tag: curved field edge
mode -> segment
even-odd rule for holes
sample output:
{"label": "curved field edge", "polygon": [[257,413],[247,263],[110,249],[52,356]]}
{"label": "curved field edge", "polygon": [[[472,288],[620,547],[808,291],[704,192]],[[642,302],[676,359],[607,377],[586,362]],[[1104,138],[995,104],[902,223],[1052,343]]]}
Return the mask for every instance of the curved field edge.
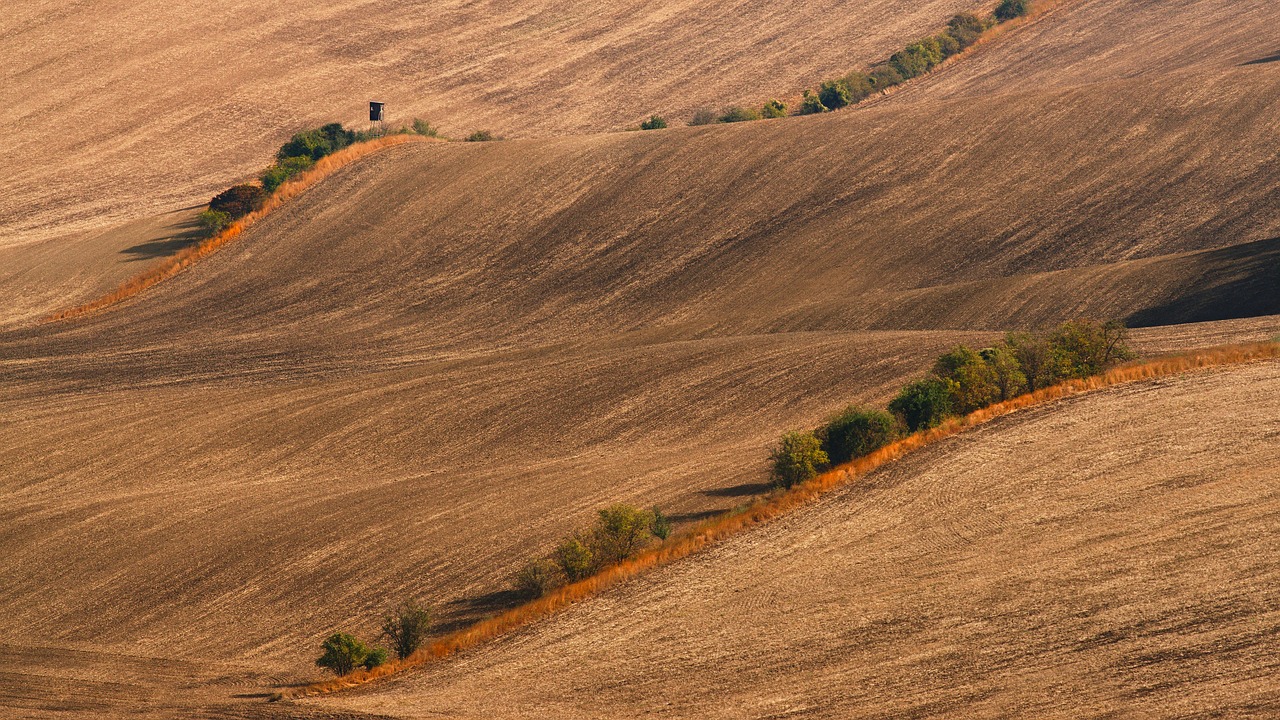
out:
{"label": "curved field edge", "polygon": [[180,273],[205,258],[209,257],[264,217],[341,169],[363,158],[386,148],[413,142],[442,142],[431,138],[409,135],[392,135],[353,145],[322,158],[309,170],[282,185],[266,200],[262,207],[235,221],[219,233],[170,257],[158,264],[125,281],[114,290],[86,303],[59,311],[45,318],[45,322],[71,319],[103,310],[120,303]]}
{"label": "curved field edge", "polygon": [[969,429],[1018,411],[1118,385],[1170,376],[1202,369],[1280,359],[1280,342],[1259,343],[1217,346],[1118,366],[1100,375],[1068,381],[980,409],[964,417],[950,419],[938,427],[910,435],[861,458],[829,470],[810,481],[759,500],[745,508],[729,512],[706,521],[629,560],[576,583],[569,584],[545,596],[435,640],[406,659],[392,661],[377,668],[273,694],[272,701],[326,694],[360,686],[455,654],[524,627],[652,569],[669,564],[819,500],[827,494],[917,450],[935,444]]}

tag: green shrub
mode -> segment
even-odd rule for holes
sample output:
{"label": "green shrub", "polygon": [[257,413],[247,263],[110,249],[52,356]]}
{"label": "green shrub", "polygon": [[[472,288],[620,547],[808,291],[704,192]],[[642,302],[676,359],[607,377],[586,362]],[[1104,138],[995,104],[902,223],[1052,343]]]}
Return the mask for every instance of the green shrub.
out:
{"label": "green shrub", "polygon": [[274,192],[279,186],[295,175],[313,167],[314,162],[308,155],[284,158],[263,172],[260,178],[264,191],[268,193]]}
{"label": "green shrub", "polygon": [[950,57],[960,52],[962,48],[958,39],[948,32],[944,32],[934,37],[937,42],[943,59]]}
{"label": "green shrub", "polygon": [[889,60],[890,65],[905,79],[910,79],[925,74],[943,59],[942,49],[937,38],[925,38],[909,45],[903,50],[896,53]]}
{"label": "green shrub", "polygon": [[416,650],[426,638],[429,630],[431,615],[430,610],[411,601],[405,601],[383,618],[382,635],[390,644],[400,660],[406,658]]}
{"label": "green shrub", "polygon": [[514,583],[517,593],[528,599],[536,599],[542,597],[552,590],[562,585],[564,581],[564,576],[559,566],[550,560],[541,559],[530,562],[516,574]]}
{"label": "green shrub", "polygon": [[1011,20],[1026,15],[1030,10],[1030,0],[1002,0],[996,8],[994,12],[994,17],[1001,22]]}
{"label": "green shrub", "polygon": [[822,83],[818,92],[818,99],[825,108],[835,110],[845,107],[850,103],[851,97],[848,86],[847,88],[841,80],[829,80]]}
{"label": "green shrub", "polygon": [[962,50],[972,45],[988,28],[987,23],[977,16],[969,13],[962,13],[954,16],[948,23],[948,28],[946,32],[958,42]]}
{"label": "green shrub", "polygon": [[666,540],[670,535],[673,528],[670,519],[665,515],[661,511],[656,505],[651,509],[652,521],[650,528],[651,534],[660,540]]}
{"label": "green shrub", "polygon": [[314,662],[318,667],[330,669],[340,676],[349,674],[357,667],[373,668],[384,663],[387,658],[386,650],[381,648],[371,648],[355,637],[346,633],[335,633],[325,640],[322,645],[323,655]]}
{"label": "green shrub", "polygon": [[764,104],[760,113],[763,118],[770,119],[786,117],[788,112],[787,106],[785,102],[776,99],[772,99]]}
{"label": "green shrub", "polygon": [[601,567],[619,563],[633,556],[652,537],[651,530],[654,520],[652,513],[624,504],[616,504],[598,511],[599,516],[592,534],[592,552],[595,563]]}
{"label": "green shrub", "polygon": [[598,567],[591,545],[590,538],[585,538],[576,535],[561,543],[555,553],[555,559],[568,582],[575,582],[590,576]]}
{"label": "green shrub", "polygon": [[209,203],[209,210],[226,214],[232,219],[238,219],[261,207],[266,198],[266,193],[262,187],[256,185],[243,184],[232,187],[215,196]]}
{"label": "green shrub", "polygon": [[967,346],[959,345],[938,358],[932,372],[942,379],[951,381],[952,393],[952,409],[955,413],[963,415],[991,404],[999,398],[1000,392],[993,369],[980,354]]}
{"label": "green shrub", "polygon": [[439,137],[439,129],[431,125],[428,121],[415,117],[412,121],[412,131],[417,134],[428,137]]}
{"label": "green shrub", "polygon": [[1003,342],[995,347],[984,349],[980,354],[991,369],[996,387],[998,391],[998,399],[1003,401],[1017,396],[1027,391],[1027,379],[1011,347]]}
{"label": "green shrub", "polygon": [[724,123],[729,123],[761,120],[760,114],[754,110],[737,106],[729,106],[719,117],[717,122]]}
{"label": "green shrub", "polygon": [[798,115],[807,115],[827,112],[828,108],[822,103],[819,97],[811,92],[807,88],[804,92],[801,104],[798,110]]}
{"label": "green shrub", "polygon": [[646,120],[641,122],[639,126],[641,130],[647,130],[664,129],[668,127],[666,120],[661,116],[657,115],[653,115]]}
{"label": "green shrub", "polygon": [[828,464],[829,460],[814,432],[797,432],[786,433],[771,454],[772,469],[771,480],[776,487],[788,488],[816,477],[820,470]]}
{"label": "green shrub", "polygon": [[466,139],[467,142],[487,142],[492,141],[496,138],[490,131],[484,130],[478,130],[470,134]]}
{"label": "green shrub", "polygon": [[1049,346],[1062,357],[1064,376],[1081,378],[1099,374],[1118,362],[1133,359],[1135,355],[1126,344],[1128,330],[1121,321],[1112,321],[1104,323],[1087,320],[1062,322],[1048,337]]}
{"label": "green shrub", "polygon": [[211,237],[218,234],[230,224],[231,218],[229,214],[225,212],[213,210],[205,210],[197,215],[197,224]]}
{"label": "green shrub", "polygon": [[694,126],[708,125],[717,122],[717,116],[712,110],[705,108],[696,109],[694,114],[687,125]]}
{"label": "green shrub", "polygon": [[879,410],[863,409],[851,405],[830,421],[818,434],[822,447],[831,464],[840,464],[871,453],[893,441],[897,436],[896,422],[890,414]]}
{"label": "green shrub", "polygon": [[899,417],[907,429],[913,432],[938,426],[948,416],[952,414],[953,383],[938,377],[930,377],[907,384],[889,404],[889,410]]}
{"label": "green shrub", "polygon": [[883,90],[895,85],[901,84],[904,80],[903,76],[891,65],[885,64],[875,68],[871,71],[870,77],[874,85],[877,90]]}
{"label": "green shrub", "polygon": [[304,131],[296,134],[277,151],[277,160],[283,160],[290,157],[306,156],[314,161],[352,144],[358,137],[354,131],[348,130],[338,123],[331,123],[318,128]]}

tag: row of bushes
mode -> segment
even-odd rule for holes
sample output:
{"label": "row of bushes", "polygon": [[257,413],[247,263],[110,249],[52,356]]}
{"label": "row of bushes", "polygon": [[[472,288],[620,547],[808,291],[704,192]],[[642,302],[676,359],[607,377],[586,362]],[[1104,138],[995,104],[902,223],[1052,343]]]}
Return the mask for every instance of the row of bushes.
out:
{"label": "row of bushes", "polygon": [[197,216],[197,222],[209,236],[216,235],[234,221],[260,208],[271,194],[292,177],[313,167],[316,161],[353,144],[367,141],[386,134],[417,134],[430,137],[439,137],[438,130],[425,120],[414,118],[411,124],[389,131],[357,131],[346,128],[339,123],[333,123],[296,133],[277,151],[275,162],[260,174],[257,183],[247,183],[234,186],[216,195],[209,203],[207,209]]}
{"label": "row of bushes", "polygon": [[[384,616],[379,639],[386,639],[399,659],[406,658],[419,648],[428,636],[431,622],[431,611],[426,607],[411,601],[405,601]],[[322,644],[322,655],[314,663],[319,667],[331,670],[338,675],[345,675],[358,668],[371,669],[385,663],[389,656],[387,648],[367,644],[351,634],[339,632],[328,637]]]}
{"label": "row of bushes", "polygon": [[[825,81],[815,90],[806,89],[800,104],[793,113],[797,115],[807,115],[835,110],[858,103],[871,95],[927,73],[948,58],[963,51],[975,43],[983,33],[998,24],[1027,14],[1030,10],[1030,0],[1002,0],[991,16],[983,18],[968,13],[958,14],[950,20],[946,29],[935,35],[913,42],[867,72],[854,71],[842,77]],[[770,99],[760,110],[732,106],[718,112],[703,108],[696,111],[688,124],[694,126],[785,117],[790,113],[785,102]],[[662,129],[668,126],[665,118],[655,115],[640,124],[640,130]]]}
{"label": "row of bushes", "polygon": [[906,385],[889,403],[887,411],[850,406],[816,431],[798,431],[785,434],[771,453],[771,481],[775,486],[785,488],[807,481],[829,467],[864,456],[909,433],[935,427],[949,417],[964,415],[989,405],[1069,379],[1097,375],[1112,365],[1136,357],[1126,344],[1127,328],[1118,320],[1104,323],[1083,320],[1066,322],[1045,333],[1016,332],[1008,334],[1001,343],[978,351],[960,344],[937,359],[930,374]]}
{"label": "row of bushes", "polygon": [[529,599],[538,598],[563,585],[584,579],[608,567],[627,560],[654,542],[667,539],[672,531],[672,522],[656,507],[647,511],[623,504],[616,504],[598,511],[596,523],[587,530],[576,532],[563,540],[548,557],[539,558],[530,562],[516,574],[513,583],[518,594]]}

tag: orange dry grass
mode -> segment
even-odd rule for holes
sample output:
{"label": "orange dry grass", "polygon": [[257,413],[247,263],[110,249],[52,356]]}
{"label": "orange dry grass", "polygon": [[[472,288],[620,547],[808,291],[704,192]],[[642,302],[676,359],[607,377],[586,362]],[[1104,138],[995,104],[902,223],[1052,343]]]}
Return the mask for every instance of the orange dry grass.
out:
{"label": "orange dry grass", "polygon": [[81,305],[60,311],[46,318],[46,322],[67,319],[86,315],[119,303],[177,274],[210,255],[237,237],[246,229],[282,205],[347,165],[368,155],[388,147],[410,142],[428,142],[437,140],[413,135],[393,135],[350,146],[320,159],[312,168],[282,185],[269,197],[261,208],[235,221],[220,233],[180,252],[125,282],[108,294]]}
{"label": "orange dry grass", "polygon": [[1217,347],[1123,365],[1098,376],[1068,381],[1002,402],[949,421],[937,428],[918,432],[788,490],[770,495],[741,510],[731,511],[688,530],[622,564],[608,568],[601,573],[439,639],[404,660],[390,662],[371,671],[363,671],[276,695],[275,699],[328,693],[363,684],[471,648],[535,621],[658,566],[662,566],[688,556],[705,547],[811,503],[827,493],[896,460],[913,451],[1015,411],[1128,382],[1157,378],[1199,369],[1280,358],[1280,342]]}

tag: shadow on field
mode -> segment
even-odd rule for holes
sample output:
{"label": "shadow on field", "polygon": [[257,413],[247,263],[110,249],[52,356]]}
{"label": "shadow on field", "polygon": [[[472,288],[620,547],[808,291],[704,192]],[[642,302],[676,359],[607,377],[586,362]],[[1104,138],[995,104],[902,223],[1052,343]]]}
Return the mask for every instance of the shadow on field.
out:
{"label": "shadow on field", "polygon": [[[169,237],[154,239],[120,250],[122,254],[133,255],[128,261],[149,260],[170,256],[203,240],[204,234],[194,218],[181,222],[175,223],[165,229],[171,233]],[[195,208],[185,208],[189,210]]]}
{"label": "shadow on field", "polygon": [[768,483],[747,483],[740,485],[722,488],[717,488],[701,491],[701,494],[711,497],[741,497],[765,494],[769,491],[770,487]]}
{"label": "shadow on field", "polygon": [[1125,319],[1130,328],[1200,322],[1280,314],[1280,242],[1280,238],[1272,238],[1206,252],[1203,256],[1205,269],[1199,276],[1192,279],[1176,299],[1135,312]]}
{"label": "shadow on field", "polygon": [[520,594],[513,590],[501,590],[474,597],[462,598],[446,603],[442,615],[449,619],[433,624],[433,634],[447,634],[471,625],[480,619],[497,614],[520,605],[524,600]]}
{"label": "shadow on field", "polygon": [[1280,62],[1280,53],[1278,53],[1273,55],[1248,61],[1241,63],[1241,66],[1258,65],[1276,62]]}

